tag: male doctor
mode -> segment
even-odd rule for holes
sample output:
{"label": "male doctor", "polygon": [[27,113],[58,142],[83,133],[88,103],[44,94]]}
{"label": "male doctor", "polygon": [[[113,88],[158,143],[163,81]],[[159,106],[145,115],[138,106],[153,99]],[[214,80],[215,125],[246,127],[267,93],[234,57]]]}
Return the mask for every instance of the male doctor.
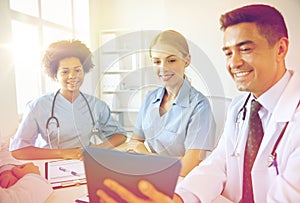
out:
{"label": "male doctor", "polygon": [[[213,202],[220,194],[234,202],[256,202],[260,203],[271,202],[300,202],[300,109],[299,105],[300,95],[300,74],[286,68],[285,59],[288,49],[289,43],[286,25],[282,16],[275,8],[265,5],[249,5],[231,11],[221,16],[221,28],[224,32],[224,41],[223,50],[227,59],[226,66],[238,89],[249,93],[234,99],[229,109],[224,131],[220,141],[217,147],[208,158],[190,172],[177,188],[172,200],[155,189],[149,182],[143,181],[139,182],[139,190],[152,200],[148,201],[140,199],[114,181],[109,179],[104,181],[104,184],[129,202],[185,202],[189,203],[204,202]],[[249,128],[250,107],[252,99],[259,102],[262,106],[258,112],[262,124],[263,134],[261,144],[254,144],[259,148],[250,173],[244,174],[244,157]],[[248,175],[251,183],[249,195],[246,199],[243,191],[244,175]],[[97,192],[102,202],[112,202],[111,198],[101,190]],[[270,159],[271,154],[275,155]]]}

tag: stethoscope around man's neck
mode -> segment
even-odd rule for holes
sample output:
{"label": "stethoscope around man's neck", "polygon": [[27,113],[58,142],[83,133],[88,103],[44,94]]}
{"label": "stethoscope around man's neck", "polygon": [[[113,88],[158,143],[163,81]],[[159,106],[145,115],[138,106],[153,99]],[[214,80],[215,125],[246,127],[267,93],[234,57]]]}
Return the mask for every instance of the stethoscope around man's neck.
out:
{"label": "stethoscope around man's neck", "polygon": [[[243,129],[246,117],[247,109],[246,107],[249,100],[251,96],[251,93],[249,93],[241,109],[239,110],[235,119],[236,129],[235,131],[238,130],[237,136],[237,140],[234,146],[234,149],[231,155],[231,156],[238,157],[240,156],[240,153],[237,152],[237,149],[239,145],[239,143],[241,139],[241,134],[243,133],[240,133],[241,129]],[[240,126],[238,126],[241,113],[242,115],[242,125]]]}
{"label": "stethoscope around man's neck", "polygon": [[[239,143],[241,140],[242,133],[240,133],[241,130],[239,129],[243,129],[246,117],[247,109],[246,107],[248,102],[251,97],[251,93],[249,93],[242,107],[238,112],[235,120],[236,126],[237,124],[236,129],[238,129],[237,138],[237,140],[234,146],[234,149],[232,153],[231,152],[231,156],[235,157],[239,157],[240,155],[241,154],[237,152],[237,150]],[[277,148],[283,136],[289,122],[286,122],[279,136],[276,141],[271,153],[268,158],[269,158],[268,163],[268,167],[274,166],[276,170],[276,174],[278,175],[279,173],[277,159]],[[242,123],[241,127],[237,125],[241,112],[242,114]]]}
{"label": "stethoscope around man's neck", "polygon": [[[56,124],[57,130],[57,145],[59,149],[60,147],[60,124],[58,118],[54,116],[54,111],[56,99],[58,94],[59,94],[60,90],[61,89],[59,89],[54,96],[52,103],[51,112],[51,114],[46,123],[46,127],[47,135],[48,142],[50,149],[53,149],[51,142],[50,134],[49,129],[49,125],[52,119],[53,120],[54,120]],[[80,92],[80,94],[84,99],[87,105],[91,119],[92,119],[92,123],[93,127],[92,132],[93,135],[97,134],[99,131],[99,129],[97,128],[95,128],[95,122],[94,117],[91,110],[90,106],[86,98],[83,93]]]}

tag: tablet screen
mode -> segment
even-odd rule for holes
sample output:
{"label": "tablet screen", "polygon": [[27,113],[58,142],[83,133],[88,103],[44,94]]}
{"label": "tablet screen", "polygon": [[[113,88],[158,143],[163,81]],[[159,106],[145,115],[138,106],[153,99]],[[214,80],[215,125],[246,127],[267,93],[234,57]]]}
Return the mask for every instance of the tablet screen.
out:
{"label": "tablet screen", "polygon": [[96,194],[97,189],[102,189],[119,202],[125,202],[117,195],[108,189],[103,185],[103,181],[108,177],[117,181],[139,197],[147,198],[140,193],[137,186],[140,180],[148,180],[160,191],[172,198],[179,175],[181,167],[181,163],[179,159],[168,157],[132,153],[106,149],[86,147],[83,152],[85,172],[86,172],[87,183],[90,202],[99,202],[99,198]]}

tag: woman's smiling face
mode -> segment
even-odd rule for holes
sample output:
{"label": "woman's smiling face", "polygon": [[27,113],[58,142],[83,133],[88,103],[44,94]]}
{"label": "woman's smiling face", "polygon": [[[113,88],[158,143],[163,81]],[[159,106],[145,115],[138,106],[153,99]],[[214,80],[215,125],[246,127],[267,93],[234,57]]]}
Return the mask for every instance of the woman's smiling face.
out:
{"label": "woman's smiling face", "polygon": [[189,59],[185,58],[183,58],[182,53],[177,50],[171,46],[164,44],[156,44],[153,48],[152,46],[151,55],[151,60],[153,65],[155,69],[156,75],[158,76],[165,86],[172,86],[178,83],[182,83],[184,76],[184,72],[185,68],[189,65]]}
{"label": "woman's smiling face", "polygon": [[75,57],[69,57],[71,58],[67,58],[60,60],[59,65],[56,76],[59,83],[60,83],[61,89],[62,91],[75,92],[79,92],[79,89],[82,84],[84,80],[84,76],[85,74],[81,63],[79,59]]}

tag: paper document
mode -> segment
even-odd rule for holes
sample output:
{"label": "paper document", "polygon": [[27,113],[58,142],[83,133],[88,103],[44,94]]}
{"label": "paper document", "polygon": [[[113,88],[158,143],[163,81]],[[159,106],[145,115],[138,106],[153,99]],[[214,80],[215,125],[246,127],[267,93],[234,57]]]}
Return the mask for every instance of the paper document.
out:
{"label": "paper document", "polygon": [[84,168],[83,161],[77,160],[60,160],[56,161],[50,161],[45,163],[45,169],[46,179],[49,181],[53,188],[61,187],[65,187],[80,184],[85,184],[86,182],[85,172]]}

